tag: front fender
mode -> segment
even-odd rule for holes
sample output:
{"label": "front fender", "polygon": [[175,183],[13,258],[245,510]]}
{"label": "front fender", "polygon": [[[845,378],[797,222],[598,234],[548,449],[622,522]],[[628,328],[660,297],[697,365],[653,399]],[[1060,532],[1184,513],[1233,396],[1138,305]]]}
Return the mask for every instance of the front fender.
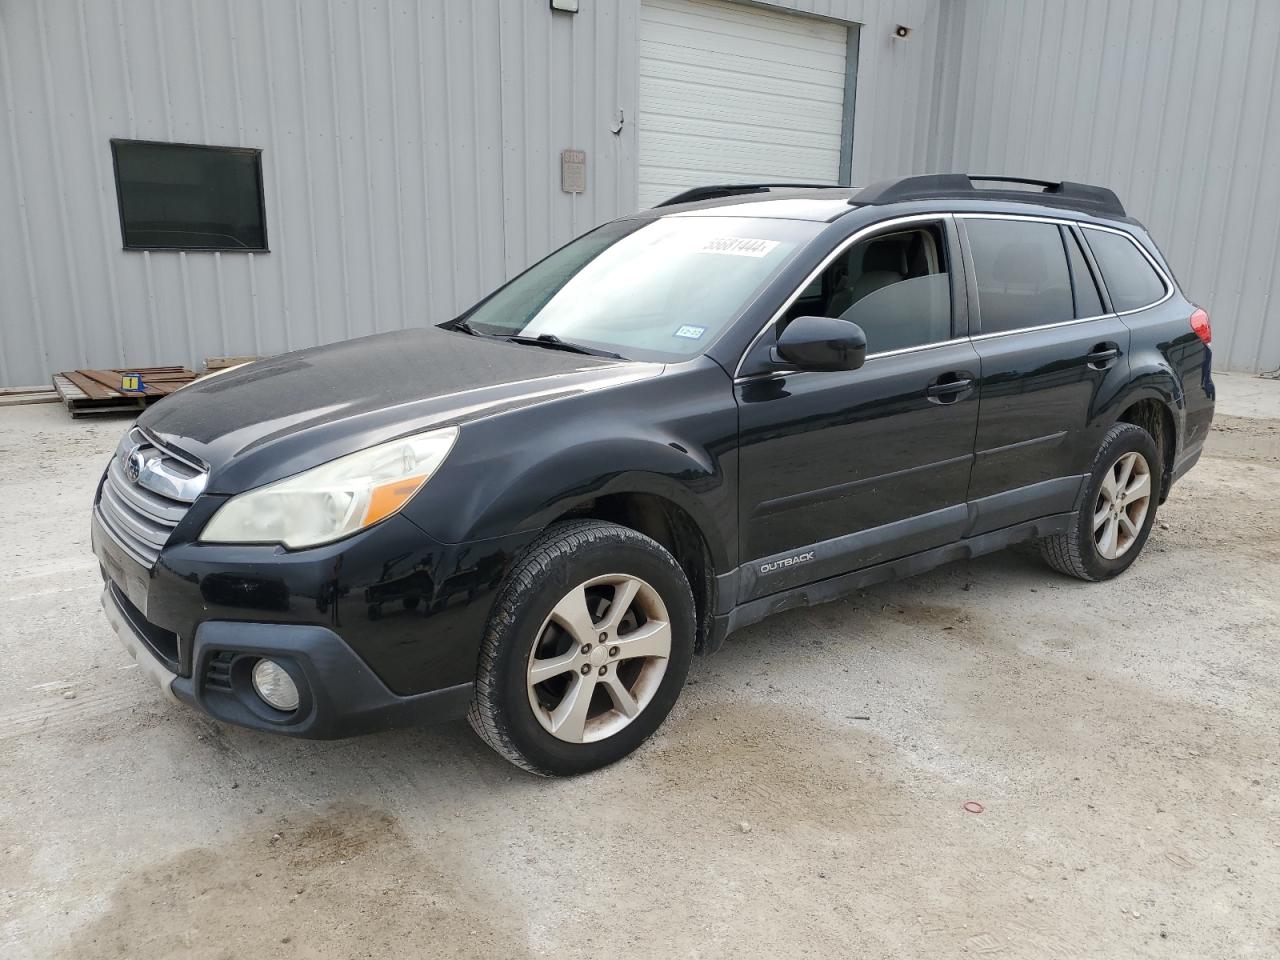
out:
{"label": "front fender", "polygon": [[642,493],[662,497],[684,510],[699,527],[718,571],[736,564],[736,483],[730,454],[736,449],[737,414],[728,377],[713,363],[714,371],[704,366],[594,395],[501,416],[465,425],[445,466],[405,510],[411,519],[436,539],[453,544],[542,529],[552,520],[595,498],[617,493]]}

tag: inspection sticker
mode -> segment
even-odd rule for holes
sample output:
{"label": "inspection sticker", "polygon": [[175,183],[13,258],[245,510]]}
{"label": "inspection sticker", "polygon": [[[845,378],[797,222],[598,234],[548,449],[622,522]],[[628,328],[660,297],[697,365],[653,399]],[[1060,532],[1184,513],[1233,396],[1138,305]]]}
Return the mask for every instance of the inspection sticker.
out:
{"label": "inspection sticker", "polygon": [[690,339],[694,340],[699,339],[704,335],[706,328],[702,326],[688,325],[683,325],[676,330],[674,334],[675,337]]}
{"label": "inspection sticker", "polygon": [[750,238],[719,237],[706,239],[696,252],[701,252],[760,258],[767,256],[772,250],[778,246],[778,241]]}

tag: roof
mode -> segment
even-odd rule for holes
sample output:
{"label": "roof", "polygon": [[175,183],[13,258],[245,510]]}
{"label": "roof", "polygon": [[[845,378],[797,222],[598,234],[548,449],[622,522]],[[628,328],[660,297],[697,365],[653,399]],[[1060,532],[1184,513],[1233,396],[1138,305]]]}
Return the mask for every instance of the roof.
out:
{"label": "roof", "polygon": [[744,195],[732,195],[697,201],[662,205],[646,212],[655,215],[726,216],[800,220],[816,222],[830,222],[849,212],[850,187],[815,188],[794,188],[776,187],[763,191],[754,190]]}
{"label": "roof", "polygon": [[654,208],[650,215],[740,216],[830,222],[856,208],[925,201],[958,201],[981,208],[986,202],[1027,205],[1070,210],[1088,215],[1128,220],[1126,212],[1116,193],[1105,187],[1074,182],[982,175],[945,174],[917,176],[884,181],[865,187],[817,187],[809,185],[768,184],[709,185],[688,190]]}

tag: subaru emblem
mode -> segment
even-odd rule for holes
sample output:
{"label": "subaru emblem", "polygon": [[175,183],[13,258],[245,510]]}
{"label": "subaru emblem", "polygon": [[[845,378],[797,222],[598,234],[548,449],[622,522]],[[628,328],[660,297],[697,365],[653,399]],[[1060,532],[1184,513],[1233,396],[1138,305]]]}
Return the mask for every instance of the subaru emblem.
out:
{"label": "subaru emblem", "polygon": [[125,466],[125,474],[129,481],[133,483],[138,483],[143,464],[143,458],[140,449],[136,448],[129,453],[126,459]]}

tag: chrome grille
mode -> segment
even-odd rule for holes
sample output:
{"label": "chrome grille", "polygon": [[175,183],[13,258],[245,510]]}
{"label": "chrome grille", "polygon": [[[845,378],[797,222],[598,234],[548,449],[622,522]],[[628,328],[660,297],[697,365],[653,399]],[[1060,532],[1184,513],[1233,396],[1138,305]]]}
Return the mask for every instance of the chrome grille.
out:
{"label": "chrome grille", "polygon": [[[138,428],[134,428],[122,439],[109,465],[96,508],[97,515],[106,532],[135,559],[150,570],[172,533],[204,486],[206,474],[202,467],[162,446]],[[137,478],[132,480],[127,470],[131,462]]]}

